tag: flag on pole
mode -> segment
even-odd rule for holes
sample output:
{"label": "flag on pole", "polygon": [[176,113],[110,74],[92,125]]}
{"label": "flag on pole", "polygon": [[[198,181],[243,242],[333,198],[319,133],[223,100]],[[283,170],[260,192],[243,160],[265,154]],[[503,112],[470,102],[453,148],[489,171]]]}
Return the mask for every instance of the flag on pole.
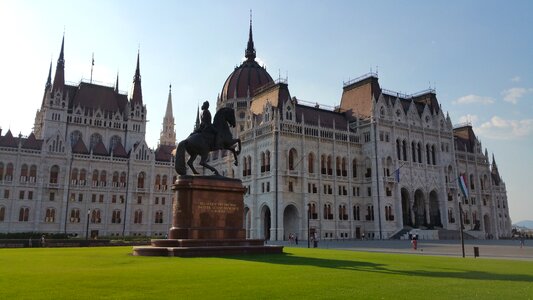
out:
{"label": "flag on pole", "polygon": [[466,179],[464,174],[460,174],[458,179],[459,185],[460,188],[465,198],[468,198],[468,191],[466,183]]}
{"label": "flag on pole", "polygon": [[400,180],[400,168],[398,168],[398,169],[394,171],[394,175],[396,182],[398,182],[399,184]]}

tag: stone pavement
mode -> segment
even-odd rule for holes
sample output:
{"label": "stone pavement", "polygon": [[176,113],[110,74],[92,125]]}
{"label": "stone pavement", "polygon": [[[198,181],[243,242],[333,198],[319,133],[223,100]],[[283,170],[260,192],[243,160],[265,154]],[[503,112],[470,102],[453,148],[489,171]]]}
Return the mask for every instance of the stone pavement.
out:
{"label": "stone pavement", "polygon": [[[324,248],[346,250],[391,253],[399,253],[415,255],[432,255],[445,256],[462,257],[462,253],[460,240],[419,240],[417,250],[413,250],[409,240],[321,240],[318,244],[318,248]],[[533,240],[525,240],[525,247],[520,248],[520,240],[465,240],[465,257],[474,258],[474,247],[479,247],[479,258],[492,258],[505,259],[528,260],[533,261]],[[286,241],[278,242],[268,242],[268,244],[282,245],[288,247],[299,247],[303,248],[307,247],[307,241],[303,240],[297,245]]]}

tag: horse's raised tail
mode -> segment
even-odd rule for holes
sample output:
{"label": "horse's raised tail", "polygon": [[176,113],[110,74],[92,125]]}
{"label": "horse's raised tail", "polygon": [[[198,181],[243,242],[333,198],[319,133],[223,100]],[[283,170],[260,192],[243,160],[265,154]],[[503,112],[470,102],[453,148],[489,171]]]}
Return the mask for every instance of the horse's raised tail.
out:
{"label": "horse's raised tail", "polygon": [[178,145],[176,149],[175,164],[175,168],[176,172],[180,175],[186,175],[185,154],[185,153],[187,142],[186,140],[182,140]]}

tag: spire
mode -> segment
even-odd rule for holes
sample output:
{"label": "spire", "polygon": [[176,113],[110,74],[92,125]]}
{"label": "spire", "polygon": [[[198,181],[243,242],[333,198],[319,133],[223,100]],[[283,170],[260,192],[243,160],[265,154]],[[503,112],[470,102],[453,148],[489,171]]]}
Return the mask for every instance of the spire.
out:
{"label": "spire", "polygon": [[168,96],[167,105],[166,109],[165,118],[173,118],[172,107],[172,100],[171,87],[171,83],[169,86],[169,92]]}
{"label": "spire", "polygon": [[119,93],[119,74],[117,71],[117,75],[114,91],[117,93]]}
{"label": "spire", "polygon": [[45,102],[45,99],[48,92],[49,94],[50,89],[52,85],[51,80],[52,62],[51,60],[50,63],[50,64],[48,76],[43,97],[42,104],[41,106],[44,106]]}
{"label": "spire", "polygon": [[200,114],[199,109],[199,105],[197,108],[197,113],[194,129],[195,130],[199,129],[200,123],[200,117],[199,119]]}
{"label": "spire", "polygon": [[164,145],[175,146],[176,142],[176,133],[174,129],[174,119],[172,111],[172,102],[171,89],[171,85],[169,85],[169,93],[167,103],[166,111],[162,126],[163,126],[163,130],[161,131],[160,140],[160,145]]}
{"label": "spire", "polygon": [[50,61],[50,65],[49,70],[47,81],[45,86],[45,90],[48,90],[51,86],[52,85],[51,80],[52,65],[52,61]]}
{"label": "spire", "polygon": [[65,64],[64,57],[64,34],[63,36],[60,53],[59,57],[57,62],[55,75],[53,83],[53,92],[60,91],[62,92],[64,89],[65,80],[64,79],[64,62]]}
{"label": "spire", "polygon": [[139,56],[140,56],[139,51],[137,57],[137,62],[135,74],[133,80],[133,88],[131,98],[131,103],[132,105],[137,104],[143,105],[142,97],[141,82]]}
{"label": "spire", "polygon": [[255,60],[256,56],[256,52],[254,47],[252,31],[252,12],[250,9],[250,22],[249,35],[249,39],[247,45],[247,47],[245,52],[245,56],[249,62]]}

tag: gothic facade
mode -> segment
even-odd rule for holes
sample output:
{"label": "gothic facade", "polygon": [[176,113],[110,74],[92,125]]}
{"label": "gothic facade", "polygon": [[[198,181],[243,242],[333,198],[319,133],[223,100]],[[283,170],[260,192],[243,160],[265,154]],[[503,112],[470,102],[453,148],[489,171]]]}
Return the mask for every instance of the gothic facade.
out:
{"label": "gothic facade", "polygon": [[82,81],[76,85],[65,84],[64,40],[63,40],[53,82],[50,69],[41,106],[36,115],[33,133],[26,137],[14,137],[9,130],[3,136],[0,129],[0,232],[42,232],[65,233],[84,236],[88,228],[91,236],[113,236],[134,235],[165,236],[171,222],[172,193],[170,188],[175,178],[171,154],[175,144],[174,120],[172,114],[172,100],[170,91],[159,145],[156,150],[150,149],[145,140],[147,109],[143,102],[139,61],[138,55],[132,90],[129,96],[118,91],[118,78],[114,87],[104,86]]}
{"label": "gothic facade", "polygon": [[[286,239],[292,233],[304,238],[310,234],[317,234],[320,239],[397,238],[414,228],[424,232],[424,238],[458,238],[460,201],[462,204],[464,227],[468,234],[476,238],[510,237],[511,223],[508,211],[505,183],[501,180],[494,157],[490,165],[487,150],[483,154],[481,145],[469,124],[454,127],[449,116],[442,111],[435,90],[430,89],[416,94],[406,95],[381,88],[377,74],[370,73],[345,83],[339,105],[333,108],[321,108],[319,104],[311,105],[291,96],[286,79],[273,80],[266,70],[255,61],[256,54],[251,23],[248,43],[245,53],[246,60],[229,75],[217,100],[218,107],[234,107],[237,117],[236,133],[242,140],[242,151],[238,169],[232,166],[231,159],[223,152],[212,154],[211,159],[226,175],[241,178],[248,191],[245,197],[245,221],[248,237],[278,240]],[[459,193],[457,177],[465,174],[469,185],[469,196],[465,197]]]}

